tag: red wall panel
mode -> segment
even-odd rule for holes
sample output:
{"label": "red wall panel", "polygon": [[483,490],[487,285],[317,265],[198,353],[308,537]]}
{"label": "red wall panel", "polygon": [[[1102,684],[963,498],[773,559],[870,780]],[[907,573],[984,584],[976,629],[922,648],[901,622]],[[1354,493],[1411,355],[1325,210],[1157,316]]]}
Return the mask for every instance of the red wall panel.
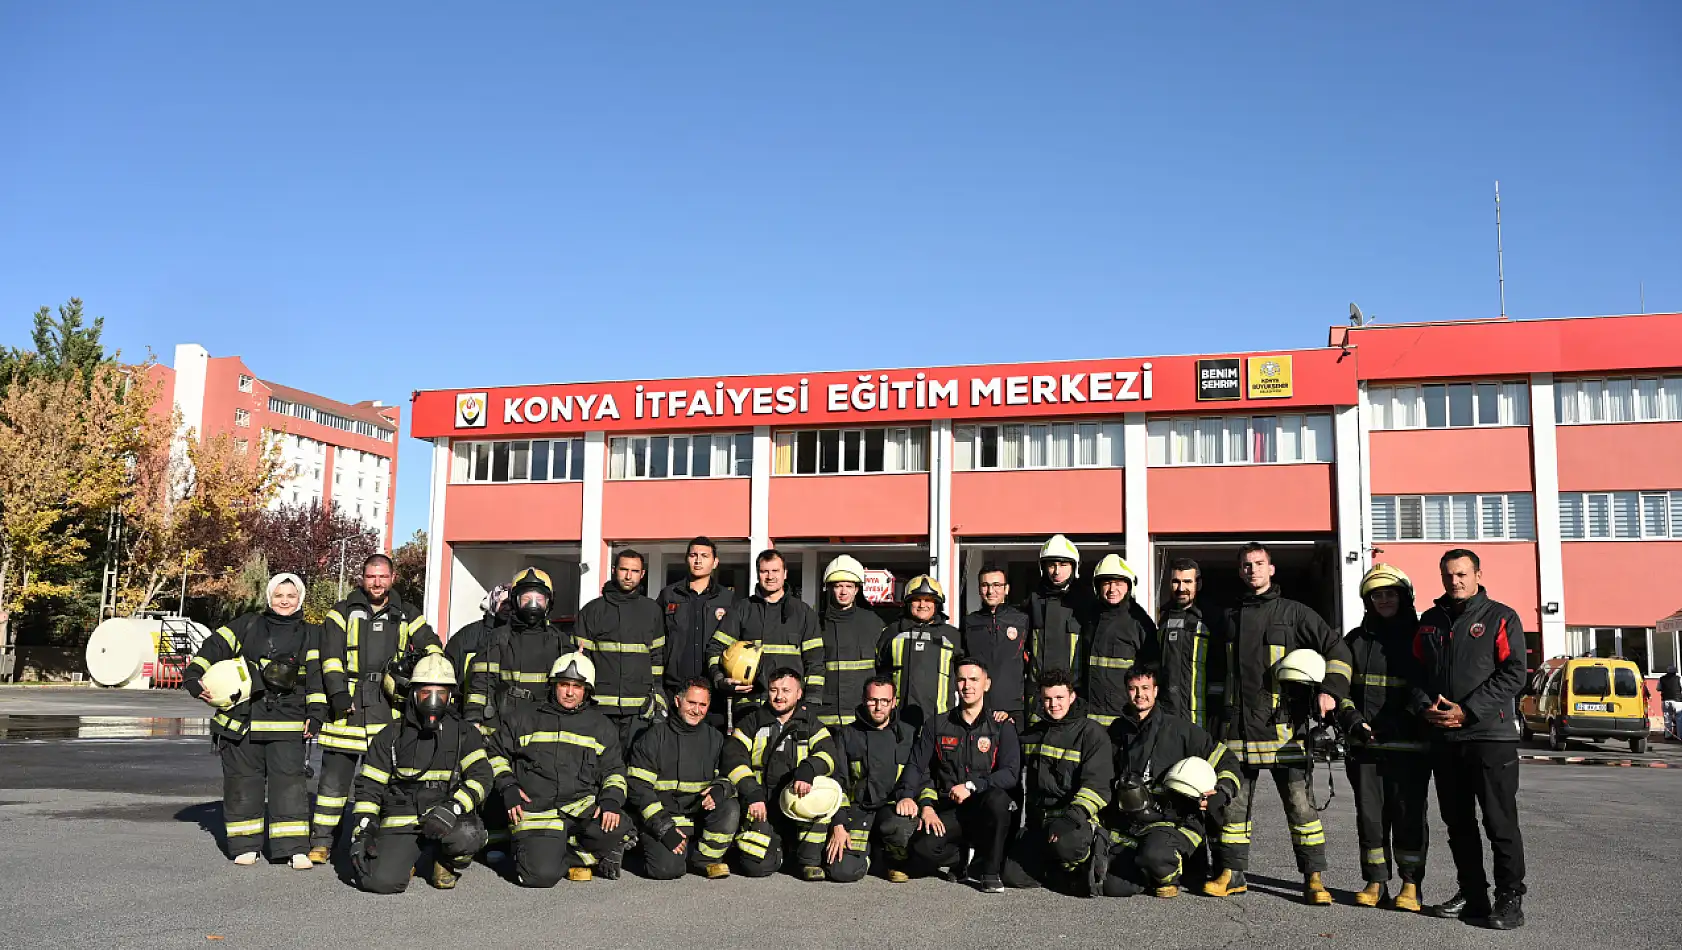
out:
{"label": "red wall panel", "polygon": [[1517,612],[1527,631],[1536,632],[1540,625],[1539,587],[1536,546],[1533,542],[1487,542],[1472,544],[1454,544],[1439,542],[1380,542],[1374,561],[1392,564],[1408,574],[1415,587],[1417,605],[1422,613],[1443,593],[1438,562],[1444,552],[1455,547],[1468,547],[1476,552],[1482,564],[1483,583],[1490,597],[1511,607]]}
{"label": "red wall panel", "polygon": [[720,538],[745,538],[749,535],[751,481],[747,478],[714,478],[692,479],[676,478],[644,481],[607,481],[603,489],[603,538],[609,541],[651,539],[684,539],[701,535]]}
{"label": "red wall panel", "polygon": [[1682,576],[1682,541],[1575,541],[1562,542],[1567,624],[1650,627],[1682,606],[1682,588],[1675,581]]}
{"label": "red wall panel", "polygon": [[578,483],[531,483],[486,485],[452,485],[447,488],[444,531],[448,543],[488,541],[507,542],[579,540],[581,532],[582,508],[582,485]]}
{"label": "red wall panel", "polygon": [[1151,468],[1148,477],[1151,534],[1189,533],[1325,532],[1335,527],[1335,496],[1331,464],[1291,464],[1281,465],[1185,466]]}
{"label": "red wall panel", "polygon": [[1373,431],[1370,436],[1372,493],[1376,495],[1472,492],[1533,492],[1530,432],[1529,427],[1501,427],[1497,428]]}
{"label": "red wall panel", "polygon": [[927,474],[898,474],[894,475],[782,476],[771,478],[769,527],[772,538],[926,535],[929,530]]}
{"label": "red wall panel", "polygon": [[1122,469],[1080,469],[1051,471],[959,472],[953,474],[952,497],[953,533],[962,536],[1039,535],[1076,530],[1069,526],[1078,524],[1081,533],[1120,532],[1124,529],[1124,474]]}
{"label": "red wall panel", "polygon": [[1561,491],[1578,491],[1620,489],[1682,489],[1682,423],[1623,423],[1612,425],[1572,425],[1557,427],[1559,479]]}

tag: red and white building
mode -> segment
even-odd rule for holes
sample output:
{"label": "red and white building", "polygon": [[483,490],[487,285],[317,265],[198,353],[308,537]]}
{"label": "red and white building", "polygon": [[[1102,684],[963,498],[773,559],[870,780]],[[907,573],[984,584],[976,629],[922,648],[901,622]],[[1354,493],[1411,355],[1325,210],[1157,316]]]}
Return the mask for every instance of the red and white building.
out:
{"label": "red and white building", "polygon": [[1328,346],[1252,353],[550,385],[416,393],[411,434],[432,441],[428,614],[451,631],[475,617],[482,593],[528,562],[551,568],[566,604],[596,596],[612,549],[631,544],[650,555],[651,586],[679,578],[684,541],[701,533],[719,541],[726,584],[749,590],[753,552],[774,545],[788,556],[796,591],[815,601],[821,564],[843,550],[903,577],[930,571],[966,610],[979,603],[974,581],[983,561],[1004,563],[1018,597],[1034,582],[1036,549],[1049,533],[1065,532],[1081,546],[1087,570],[1106,552],[1118,552],[1146,578],[1137,595],[1154,610],[1166,564],[1179,556],[1199,559],[1213,601],[1237,594],[1236,548],[1252,539],[1273,545],[1282,588],[1346,629],[1360,618],[1359,577],[1377,560],[1408,571],[1425,601],[1440,594],[1436,558],[1451,546],[1477,549],[1491,594],[1517,608],[1531,634],[1532,659],[1566,653],[1622,653],[1654,672],[1678,665],[1677,635],[1653,627],[1675,609],[1682,566],[1682,313],[1531,321],[1503,320],[1332,328]]}
{"label": "red and white building", "polygon": [[213,357],[198,344],[180,344],[175,349],[173,366],[153,368],[163,386],[159,401],[180,411],[182,432],[191,429],[201,437],[226,433],[247,446],[272,439],[280,444],[286,477],[272,505],[317,503],[335,507],[377,532],[383,549],[391,549],[400,409],[374,400],[348,404],[258,378],[239,356]]}

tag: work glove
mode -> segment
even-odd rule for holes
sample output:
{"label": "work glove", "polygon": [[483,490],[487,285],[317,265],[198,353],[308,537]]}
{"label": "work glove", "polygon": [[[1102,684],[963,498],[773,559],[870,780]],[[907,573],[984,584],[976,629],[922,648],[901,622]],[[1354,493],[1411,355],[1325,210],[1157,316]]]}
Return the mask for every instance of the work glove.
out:
{"label": "work glove", "polygon": [[342,720],[348,716],[352,708],[352,701],[349,692],[336,692],[329,697],[329,701],[332,718],[336,720]]}
{"label": "work glove", "polygon": [[420,820],[420,831],[423,836],[436,839],[441,839],[453,830],[461,817],[461,807],[458,803],[444,804],[440,803],[427,810]]}
{"label": "work glove", "polygon": [[683,842],[685,837],[674,821],[669,818],[663,816],[663,821],[658,829],[653,829],[655,836],[667,851],[674,851]]}
{"label": "work glove", "polygon": [[502,790],[501,794],[504,810],[511,810],[518,807],[523,807],[527,804],[518,785],[511,785]]}
{"label": "work glove", "polygon": [[1217,816],[1221,815],[1222,811],[1230,802],[1232,797],[1226,789],[1218,788],[1207,800],[1207,810],[1209,814]]}
{"label": "work glove", "polygon": [[735,786],[725,778],[721,777],[711,782],[707,789],[710,794],[716,808],[735,796]]}
{"label": "work glove", "polygon": [[1060,838],[1079,833],[1084,823],[1084,814],[1078,819],[1073,812],[1067,812],[1050,820],[1046,825],[1045,829],[1047,838]]}
{"label": "work glove", "polygon": [[323,724],[321,720],[317,718],[311,717],[306,719],[306,733],[311,736],[319,736]]}

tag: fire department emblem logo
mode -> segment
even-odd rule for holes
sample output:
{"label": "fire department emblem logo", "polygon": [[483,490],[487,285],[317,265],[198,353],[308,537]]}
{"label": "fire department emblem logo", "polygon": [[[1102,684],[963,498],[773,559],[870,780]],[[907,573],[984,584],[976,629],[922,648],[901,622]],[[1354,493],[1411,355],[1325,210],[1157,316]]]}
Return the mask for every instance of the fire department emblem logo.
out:
{"label": "fire department emblem logo", "polygon": [[720,620],[724,618],[726,611],[724,608],[715,608],[715,619]]}
{"label": "fire department emblem logo", "polygon": [[1485,625],[1481,623],[1475,623],[1470,628],[1470,635],[1475,638],[1480,637],[1485,633]]}
{"label": "fire department emblem logo", "polygon": [[486,408],[488,402],[486,393],[462,393],[457,395],[455,424],[456,428],[484,428],[487,419]]}
{"label": "fire department emblem logo", "polygon": [[979,753],[986,753],[990,750],[992,743],[988,737],[983,736],[976,739],[976,746]]}
{"label": "fire department emblem logo", "polygon": [[1013,626],[1007,628],[1006,633],[1007,638],[1013,641],[1019,638],[1019,630]]}

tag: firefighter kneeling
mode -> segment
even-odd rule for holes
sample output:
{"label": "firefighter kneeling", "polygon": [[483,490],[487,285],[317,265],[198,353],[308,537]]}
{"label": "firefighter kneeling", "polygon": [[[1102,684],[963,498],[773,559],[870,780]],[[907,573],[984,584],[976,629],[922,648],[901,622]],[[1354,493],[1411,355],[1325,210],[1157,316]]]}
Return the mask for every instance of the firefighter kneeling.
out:
{"label": "firefighter kneeling", "polygon": [[409,694],[399,723],[380,732],[371,742],[360,769],[355,794],[352,862],[360,888],[373,893],[398,893],[404,891],[429,841],[436,851],[430,882],[441,890],[451,888],[488,838],[476,811],[495,779],[479,730],[456,715],[456,672],[445,657],[433,655],[420,658],[409,681]]}
{"label": "firefighter kneeling", "polygon": [[724,858],[738,829],[740,811],[731,783],[721,776],[721,752],[728,739],[719,731],[704,725],[711,703],[711,686],[705,679],[691,679],[675,698],[676,713],[642,733],[632,747],[628,769],[631,805],[639,812],[642,828],[640,847],[648,877],[668,881],[682,877],[686,867],[716,880],[730,875]]}
{"label": "firefighter kneeling", "polygon": [[1112,746],[1103,726],[1079,710],[1069,674],[1056,668],[1041,674],[1038,682],[1039,718],[1020,738],[1023,785],[1025,789],[1026,820],[1002,869],[1003,883],[1018,888],[1057,883],[1078,896],[1096,896],[1101,893],[1105,862],[1090,860],[1097,837],[1096,818],[1108,802],[1114,769]]}

